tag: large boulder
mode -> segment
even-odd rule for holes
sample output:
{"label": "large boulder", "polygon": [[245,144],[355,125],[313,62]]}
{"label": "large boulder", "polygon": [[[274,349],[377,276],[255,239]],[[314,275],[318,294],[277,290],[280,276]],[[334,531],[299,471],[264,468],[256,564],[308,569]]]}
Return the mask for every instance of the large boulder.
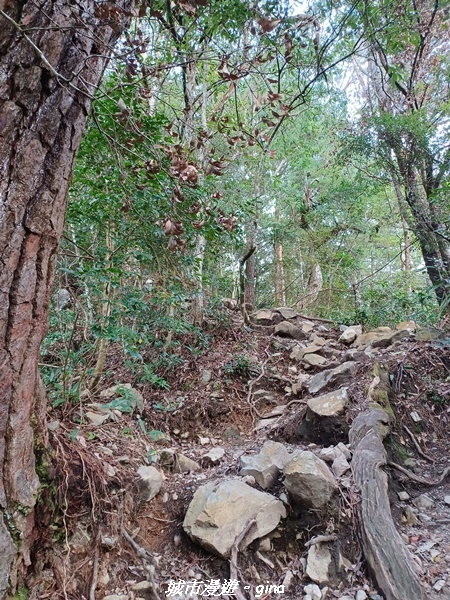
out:
{"label": "large boulder", "polygon": [[275,325],[282,321],[283,319],[282,315],[278,312],[274,310],[266,309],[260,309],[250,315],[251,321],[258,325],[262,325],[266,326]]}
{"label": "large boulder", "polygon": [[322,349],[322,347],[318,345],[313,344],[305,347],[300,345],[294,347],[290,355],[290,358],[296,360],[301,360],[306,356],[304,355],[320,352]]}
{"label": "large boulder", "polygon": [[314,398],[310,398],[307,402],[308,409],[317,417],[335,417],[340,415],[343,413],[348,402],[348,397],[347,388],[344,387]]}
{"label": "large boulder", "polygon": [[274,333],[281,337],[285,337],[294,339],[298,340],[302,340],[307,338],[307,334],[303,332],[301,328],[289,321],[284,320],[279,323],[275,326]]}
{"label": "large boulder", "polygon": [[410,333],[407,329],[393,331],[387,327],[380,327],[358,336],[353,343],[352,346],[359,349],[364,349],[370,346],[374,348],[385,348],[402,339],[409,337]]}
{"label": "large boulder", "polygon": [[337,486],[334,476],[323,460],[322,460],[309,451],[299,451],[298,453],[294,453],[293,457],[285,467],[284,472],[285,479],[284,484],[290,495],[297,504],[315,508],[321,508],[330,501],[337,488]]}
{"label": "large boulder", "polygon": [[358,363],[351,361],[347,361],[333,369],[324,370],[313,377],[309,383],[308,388],[309,393],[314,394],[333,384],[337,384],[339,385],[348,382],[355,374],[358,368]]}
{"label": "large boulder", "polygon": [[298,313],[294,310],[292,308],[286,307],[279,307],[274,310],[278,311],[285,320],[294,319],[297,317]]}
{"label": "large boulder", "polygon": [[276,528],[281,518],[286,517],[286,511],[283,502],[267,493],[259,491],[250,487],[240,480],[227,480],[222,482],[212,481],[202,486],[196,491],[190,504],[183,523],[184,530],[191,538],[208,550],[225,558],[229,557],[231,549],[250,521],[255,520],[255,524],[251,527],[240,544],[240,549],[246,548],[253,540],[265,536]]}
{"label": "large boulder", "polygon": [[259,454],[248,456],[242,456],[240,459],[240,475],[245,476],[249,475],[254,477],[259,486],[264,489],[268,489],[275,484],[280,473],[284,467],[290,460],[290,456],[285,446],[279,442],[267,441],[262,448]]}

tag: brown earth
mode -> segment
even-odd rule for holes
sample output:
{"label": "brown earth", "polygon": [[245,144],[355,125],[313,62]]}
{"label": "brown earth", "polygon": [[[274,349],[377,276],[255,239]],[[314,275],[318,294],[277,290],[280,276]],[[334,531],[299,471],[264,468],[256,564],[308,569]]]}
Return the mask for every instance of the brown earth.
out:
{"label": "brown earth", "polygon": [[[94,427],[85,417],[85,405],[49,409],[52,458],[40,474],[44,485],[39,509],[42,529],[38,530],[30,598],[100,599],[114,594],[128,598],[153,598],[152,592],[132,590],[135,583],[154,579],[160,598],[165,598],[169,580],[230,580],[230,562],[213,556],[189,540],[182,528],[183,518],[195,490],[209,480],[237,475],[241,454],[258,452],[267,438],[285,443],[289,450],[300,447],[311,449],[348,441],[348,430],[355,416],[368,409],[367,393],[375,361],[388,365],[394,395],[391,404],[397,420],[386,444],[391,461],[432,482],[450,465],[448,422],[450,414],[450,339],[423,342],[412,336],[385,349],[370,350],[359,363],[357,375],[347,382],[350,403],[342,429],[330,431],[313,442],[298,433],[308,395],[305,389],[294,395],[291,388],[303,373],[319,372],[315,368],[306,371],[288,356],[298,342],[245,326],[231,312],[228,326],[211,328],[207,346],[194,360],[186,338],[178,351],[181,362],[172,372],[162,373],[170,385],[170,390],[159,390],[139,383],[126,369],[117,348],[109,348],[107,372],[98,391],[120,382],[133,384],[144,396],[144,409],[139,420],[136,414],[117,413],[115,419]],[[338,498],[325,515],[289,507],[290,515],[271,536],[271,551],[259,550],[258,540],[237,557],[238,579],[250,589],[243,598],[303,598],[304,586],[312,582],[303,574],[308,541],[319,535],[337,535],[348,563],[341,580],[329,586],[325,598],[362,597],[383,598],[367,569],[358,542],[356,510],[360,496],[349,474],[341,479]],[[446,478],[440,485],[426,486],[394,468],[389,468],[391,510],[403,540],[415,558],[425,590],[442,585],[442,597],[448,597],[450,586],[450,485]],[[215,445],[223,448],[226,454],[217,467],[205,467],[190,473],[166,472],[161,492],[146,504],[139,500],[137,468],[154,460],[161,448],[172,448],[201,463],[202,456]],[[327,344],[343,355],[348,348],[337,341],[341,331],[314,319],[314,333],[327,339]],[[257,585],[282,584],[289,570],[293,575],[291,587],[282,594],[262,591],[255,596]],[[260,429],[260,417],[280,405],[288,405],[284,414]],[[414,501],[425,492],[432,500],[429,508],[415,508]],[[269,491],[276,496],[283,491],[281,480],[276,488]],[[401,501],[397,492],[408,492],[409,498]],[[102,401],[98,394],[84,402]],[[167,435],[157,442],[158,431]]]}

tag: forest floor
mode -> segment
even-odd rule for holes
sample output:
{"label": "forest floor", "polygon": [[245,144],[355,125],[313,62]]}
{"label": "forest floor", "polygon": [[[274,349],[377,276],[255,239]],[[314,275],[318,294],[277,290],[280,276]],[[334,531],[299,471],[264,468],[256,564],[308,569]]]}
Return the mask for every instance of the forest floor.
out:
{"label": "forest floor", "polygon": [[[60,406],[49,410],[49,433],[54,460],[39,507],[41,525],[30,586],[32,598],[101,599],[122,600],[154,597],[150,581],[156,582],[158,597],[195,598],[195,594],[170,595],[170,581],[230,581],[230,561],[211,554],[190,540],[181,527],[195,489],[209,481],[238,476],[240,456],[257,453],[267,439],[282,442],[289,451],[302,448],[314,451],[342,442],[348,445],[348,429],[356,415],[367,409],[367,394],[374,362],[386,364],[391,375],[395,424],[386,444],[389,460],[432,482],[450,465],[450,339],[420,341],[414,334],[384,349],[370,349],[358,363],[358,371],[344,384],[348,389],[347,427],[311,442],[298,432],[309,393],[297,383],[306,381],[317,368],[305,369],[289,356],[298,342],[244,325],[238,315],[230,311],[224,323],[210,325],[207,342],[194,358],[187,339],[179,346],[179,366],[163,375],[171,387],[168,391],[141,384],[125,367],[121,352],[113,345],[109,350],[107,367],[97,394],[85,400],[86,405]],[[350,471],[339,479],[339,492],[333,505],[324,512],[296,510],[283,495],[289,513],[265,543],[257,540],[236,558],[238,579],[247,590],[241,598],[383,599],[360,551],[357,527],[358,494]],[[438,485],[422,485],[397,469],[387,468],[392,516],[419,572],[424,589],[450,598],[450,477]],[[345,564],[337,579],[317,586],[304,574],[309,540],[320,535],[338,536]],[[146,503],[140,499],[137,470],[143,465],[156,464],[162,449],[171,449],[198,462],[200,468],[184,474],[166,470],[160,493]],[[85,416],[89,403],[104,402],[99,392],[117,384],[130,383],[145,399],[140,414],[114,410],[102,424],[93,424]],[[322,336],[336,355],[344,355],[348,348],[337,341],[342,331],[330,324],[312,319],[312,334]],[[218,465],[207,465],[202,457],[216,446],[225,451]],[[281,405],[283,415],[259,419]],[[283,492],[281,479],[270,493],[278,497]],[[285,584],[284,593],[274,593],[270,586]],[[234,597],[223,592],[221,598]]]}

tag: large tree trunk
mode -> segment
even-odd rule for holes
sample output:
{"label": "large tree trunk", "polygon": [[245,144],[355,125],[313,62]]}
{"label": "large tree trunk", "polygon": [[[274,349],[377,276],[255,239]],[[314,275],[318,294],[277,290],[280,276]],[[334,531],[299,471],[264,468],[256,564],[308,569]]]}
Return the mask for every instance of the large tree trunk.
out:
{"label": "large tree trunk", "polygon": [[114,4],[98,4],[91,0],[68,4],[62,0],[44,0],[39,3],[13,0],[7,3],[0,14],[0,368],[0,598],[4,598],[8,589],[14,589],[18,574],[30,565],[30,550],[34,520],[34,509],[39,483],[35,470],[34,446],[36,437],[33,422],[45,428],[45,421],[36,417],[45,411],[45,395],[38,392],[38,360],[40,344],[47,330],[47,312],[56,257],[64,221],[67,194],[76,154],[91,105],[92,95],[98,86],[113,46],[129,19],[131,0],[120,0]]}
{"label": "large tree trunk", "polygon": [[441,235],[441,230],[447,230],[436,219],[433,208],[433,200],[429,198],[420,177],[417,168],[399,152],[397,152],[397,159],[406,192],[406,199],[411,211],[413,219],[413,230],[419,242],[426,269],[431,282],[438,302],[442,311],[448,313],[450,309],[450,245],[446,237]]}

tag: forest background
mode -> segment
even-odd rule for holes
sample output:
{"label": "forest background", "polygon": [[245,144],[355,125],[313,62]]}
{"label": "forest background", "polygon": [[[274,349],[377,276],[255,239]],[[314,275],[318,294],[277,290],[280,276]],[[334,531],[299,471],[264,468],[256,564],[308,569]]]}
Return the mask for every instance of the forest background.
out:
{"label": "forest background", "polygon": [[[256,6],[231,0],[227,2],[154,3],[140,7],[144,18],[134,21],[120,47],[122,59],[111,61],[98,94],[76,164],[59,262],[54,309],[70,301],[69,310],[52,310],[50,333],[43,347],[48,356],[63,344],[67,355],[59,371],[53,363],[42,371],[59,398],[78,394],[89,379],[91,388],[99,382],[109,342],[120,342],[128,364],[147,382],[165,386],[164,372],[177,366],[178,334],[192,334],[192,353],[208,341],[204,320],[220,314],[223,298],[245,299],[247,308],[288,305],[304,312],[341,322],[377,326],[412,319],[422,324],[436,322],[449,310],[449,228],[448,57],[448,9],[441,3],[330,3],[316,3],[303,10],[290,3],[271,2]],[[75,383],[67,390],[68,373],[77,364]]]}

